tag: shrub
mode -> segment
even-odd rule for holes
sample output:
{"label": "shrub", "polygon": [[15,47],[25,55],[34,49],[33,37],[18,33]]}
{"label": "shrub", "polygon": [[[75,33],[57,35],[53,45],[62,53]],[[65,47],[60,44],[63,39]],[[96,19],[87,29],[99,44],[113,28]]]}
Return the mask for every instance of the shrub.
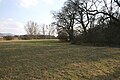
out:
{"label": "shrub", "polygon": [[24,40],[28,40],[32,39],[31,36],[27,35],[22,35],[18,38]]}
{"label": "shrub", "polygon": [[13,40],[15,38],[12,36],[4,36],[3,39],[6,40]]}
{"label": "shrub", "polygon": [[59,32],[57,37],[60,41],[67,42],[69,39],[69,37],[67,33],[63,31],[62,31],[60,32]]}

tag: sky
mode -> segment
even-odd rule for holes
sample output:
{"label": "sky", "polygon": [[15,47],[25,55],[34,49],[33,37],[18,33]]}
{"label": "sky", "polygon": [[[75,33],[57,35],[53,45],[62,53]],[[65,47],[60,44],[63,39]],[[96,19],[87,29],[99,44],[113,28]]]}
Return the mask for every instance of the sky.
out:
{"label": "sky", "polygon": [[60,9],[63,5],[63,3],[67,0],[0,0],[0,33],[13,33],[11,34],[21,35],[26,34],[24,27],[24,26],[27,22],[31,20],[36,22],[40,25],[41,24],[48,24],[52,22],[53,21],[51,11],[56,11]]}

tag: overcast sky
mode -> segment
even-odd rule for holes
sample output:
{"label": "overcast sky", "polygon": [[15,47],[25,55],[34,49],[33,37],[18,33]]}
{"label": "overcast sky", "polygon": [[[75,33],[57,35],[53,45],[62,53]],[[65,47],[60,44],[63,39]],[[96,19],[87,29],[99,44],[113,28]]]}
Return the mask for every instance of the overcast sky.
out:
{"label": "overcast sky", "polygon": [[67,0],[0,0],[0,33],[6,33],[21,34],[25,34],[24,25],[25,25],[27,21],[32,20],[38,23],[39,24],[43,24],[43,23],[47,24],[51,22],[52,22],[52,14],[50,12],[51,10],[55,10],[55,11],[60,9],[63,5],[63,3]]}

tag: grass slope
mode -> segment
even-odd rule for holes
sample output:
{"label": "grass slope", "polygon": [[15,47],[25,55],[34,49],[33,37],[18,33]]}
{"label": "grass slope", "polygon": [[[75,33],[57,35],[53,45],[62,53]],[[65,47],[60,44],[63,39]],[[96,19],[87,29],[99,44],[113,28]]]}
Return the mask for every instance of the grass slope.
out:
{"label": "grass slope", "polygon": [[67,43],[60,43],[59,41],[55,40],[44,40],[46,41],[40,40],[42,41],[36,40],[38,41],[14,41],[4,42],[0,42],[0,80],[120,80],[120,48],[97,47],[92,47],[76,45],[71,45]]}

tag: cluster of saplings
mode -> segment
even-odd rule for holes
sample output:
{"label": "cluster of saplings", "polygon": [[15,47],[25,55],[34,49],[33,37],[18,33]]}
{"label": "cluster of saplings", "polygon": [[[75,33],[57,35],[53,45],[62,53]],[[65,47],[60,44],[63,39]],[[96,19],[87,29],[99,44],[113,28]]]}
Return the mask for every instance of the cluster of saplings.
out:
{"label": "cluster of saplings", "polygon": [[112,46],[113,45],[120,45],[120,9],[120,4],[119,0],[67,0],[64,4],[64,6],[59,11],[53,12],[54,17],[56,21],[52,23],[56,25],[57,25],[58,34],[58,38],[62,41],[68,41],[75,44],[86,44],[99,45],[103,46],[104,45]]}

